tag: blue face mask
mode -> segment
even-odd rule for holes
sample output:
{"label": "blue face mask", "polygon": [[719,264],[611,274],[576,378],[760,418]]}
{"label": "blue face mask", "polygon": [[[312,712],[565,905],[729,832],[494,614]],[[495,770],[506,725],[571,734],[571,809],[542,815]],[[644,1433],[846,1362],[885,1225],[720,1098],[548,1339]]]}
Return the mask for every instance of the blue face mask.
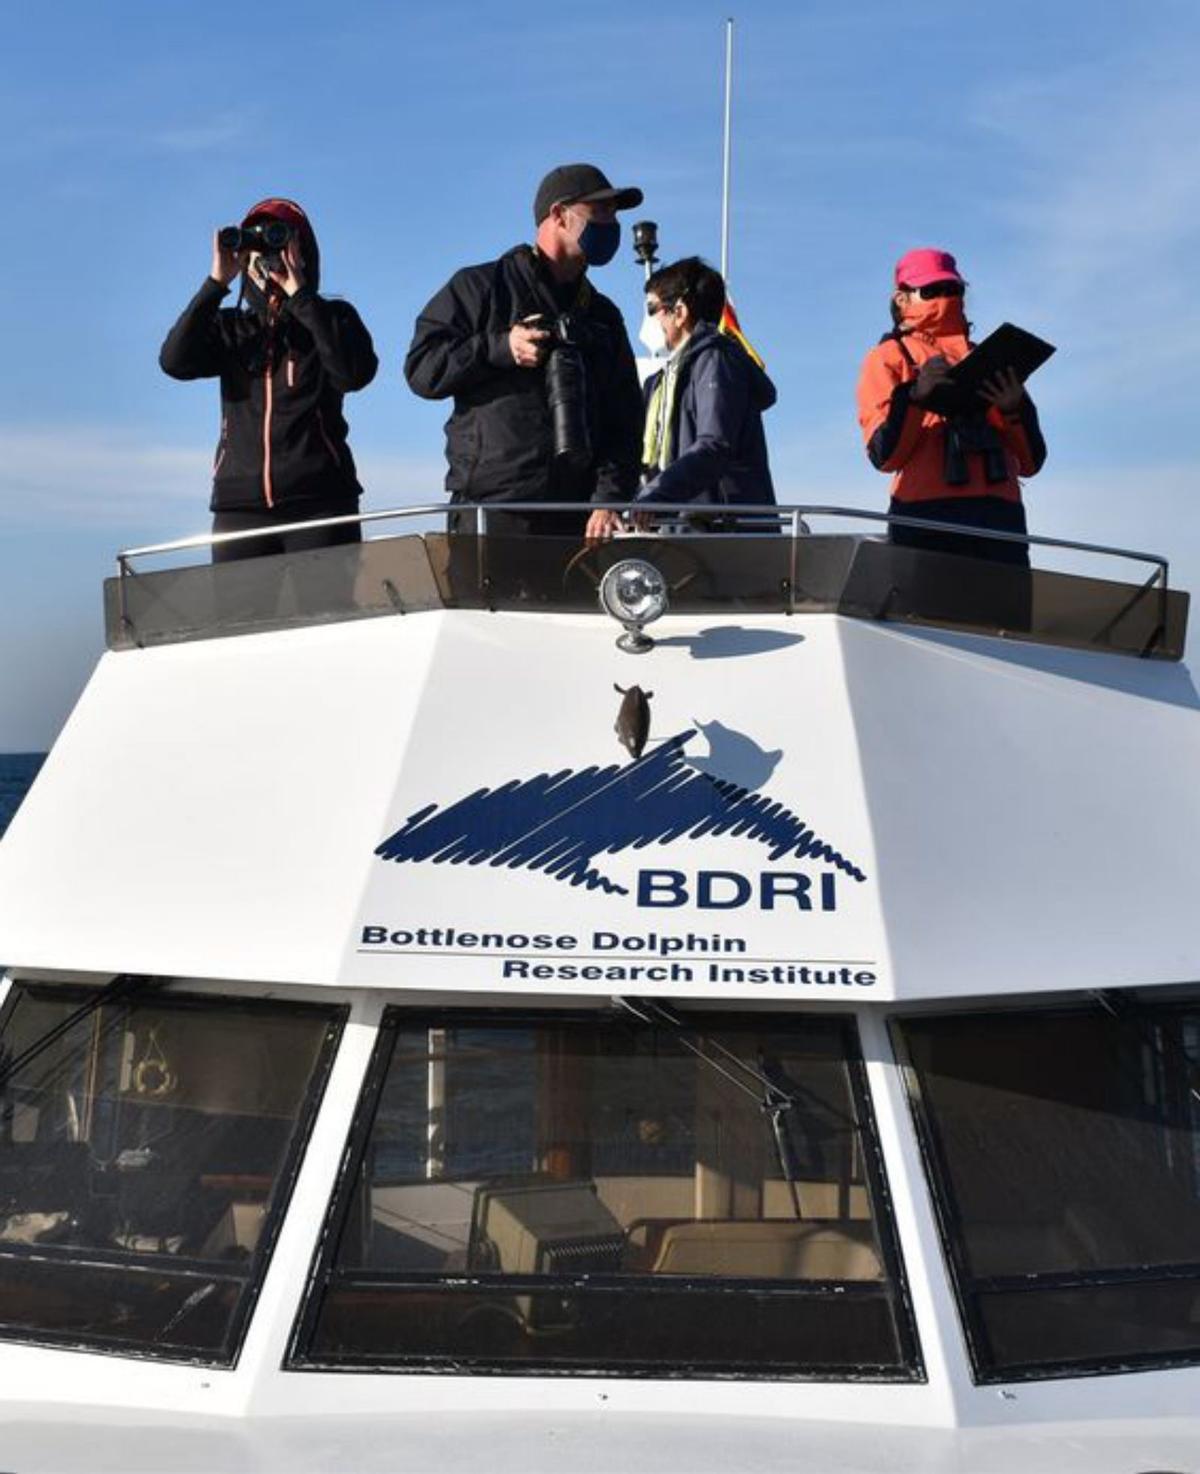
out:
{"label": "blue face mask", "polygon": [[603,266],[611,261],[619,248],[621,232],[620,222],[615,221],[604,223],[588,221],[577,239],[587,261],[590,266]]}

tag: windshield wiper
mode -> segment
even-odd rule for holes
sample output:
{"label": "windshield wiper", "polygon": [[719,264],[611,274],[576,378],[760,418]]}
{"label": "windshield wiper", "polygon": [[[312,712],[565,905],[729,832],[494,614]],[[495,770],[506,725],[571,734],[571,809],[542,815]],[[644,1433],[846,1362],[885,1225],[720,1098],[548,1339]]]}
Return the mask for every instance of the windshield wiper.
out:
{"label": "windshield wiper", "polygon": [[[797,1174],[795,1170],[792,1145],[784,1118],[798,1104],[798,1097],[792,1090],[781,1085],[716,1040],[692,1030],[666,1007],[652,999],[640,998],[635,1001],[615,994],[612,1001],[643,1023],[668,1029],[682,1046],[735,1088],[754,1101],[768,1121],[780,1170],[787,1183],[797,1220],[803,1217]],[[704,1044],[715,1050],[717,1057],[705,1051]],[[693,1033],[700,1042],[694,1042],[688,1035]]]}
{"label": "windshield wiper", "polygon": [[115,977],[64,1018],[40,1035],[11,1059],[0,1061],[0,1091],[4,1088],[15,1075],[104,1005],[127,1001],[144,993],[162,987],[167,980],[162,978],[122,974]]}

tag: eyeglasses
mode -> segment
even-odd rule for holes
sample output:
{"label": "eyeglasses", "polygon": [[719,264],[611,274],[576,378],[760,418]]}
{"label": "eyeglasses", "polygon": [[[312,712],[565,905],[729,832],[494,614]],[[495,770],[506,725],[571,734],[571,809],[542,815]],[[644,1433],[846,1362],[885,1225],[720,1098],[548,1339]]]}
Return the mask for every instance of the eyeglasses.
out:
{"label": "eyeglasses", "polygon": [[911,294],[916,295],[923,300],[928,300],[946,297],[962,297],[965,293],[965,283],[948,279],[927,284],[919,287],[915,287],[902,285],[900,289]]}
{"label": "eyeglasses", "polygon": [[649,317],[653,317],[664,311],[671,310],[678,304],[675,302],[659,302],[653,303],[647,302],[646,307],[646,312]]}

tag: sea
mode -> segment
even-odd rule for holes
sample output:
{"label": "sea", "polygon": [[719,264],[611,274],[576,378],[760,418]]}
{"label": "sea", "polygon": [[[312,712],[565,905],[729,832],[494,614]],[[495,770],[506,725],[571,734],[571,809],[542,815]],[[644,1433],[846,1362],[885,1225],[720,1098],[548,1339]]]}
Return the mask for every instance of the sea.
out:
{"label": "sea", "polygon": [[45,758],[46,753],[0,753],[0,835],[4,832],[33,781]]}

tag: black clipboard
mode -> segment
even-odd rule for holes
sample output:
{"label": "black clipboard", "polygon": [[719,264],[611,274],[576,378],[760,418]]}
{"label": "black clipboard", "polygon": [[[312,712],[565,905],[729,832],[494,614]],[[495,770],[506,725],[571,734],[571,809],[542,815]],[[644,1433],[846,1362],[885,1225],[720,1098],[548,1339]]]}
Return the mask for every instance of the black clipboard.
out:
{"label": "black clipboard", "polygon": [[986,337],[962,360],[949,370],[946,380],[925,403],[938,414],[949,415],[985,408],[985,402],[977,396],[984,381],[1004,369],[1011,368],[1023,383],[1055,353],[1055,346],[1021,328],[1006,322]]}

